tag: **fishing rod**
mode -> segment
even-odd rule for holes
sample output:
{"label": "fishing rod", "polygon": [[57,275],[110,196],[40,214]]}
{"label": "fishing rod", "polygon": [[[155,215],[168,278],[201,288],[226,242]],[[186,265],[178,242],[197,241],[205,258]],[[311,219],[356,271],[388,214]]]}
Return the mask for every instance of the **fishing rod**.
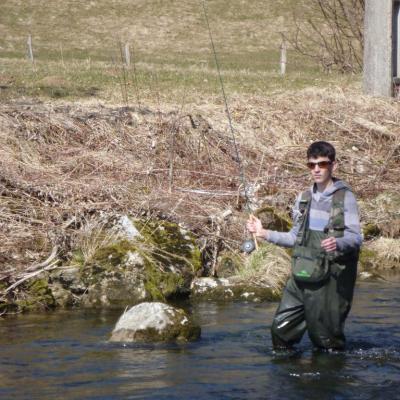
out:
{"label": "fishing rod", "polygon": [[[221,89],[225,106],[225,110],[227,117],[233,144],[236,155],[236,161],[238,165],[239,175],[242,184],[244,188],[245,208],[250,216],[252,215],[250,207],[250,199],[248,194],[244,168],[237,143],[236,138],[226,94],[216,50],[210,26],[209,21],[206,4],[206,0],[202,0],[202,4],[204,15],[205,20],[214,57]],[[258,246],[257,239],[255,233],[253,233],[253,240],[245,240],[241,247],[242,250],[247,253],[251,253],[254,249],[258,250]]]}

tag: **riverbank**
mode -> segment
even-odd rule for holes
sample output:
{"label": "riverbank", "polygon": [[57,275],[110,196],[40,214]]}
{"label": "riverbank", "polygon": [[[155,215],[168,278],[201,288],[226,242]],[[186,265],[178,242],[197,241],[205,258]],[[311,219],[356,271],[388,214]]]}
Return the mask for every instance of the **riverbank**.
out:
{"label": "riverbank", "polygon": [[[192,234],[201,255],[202,265],[197,275],[209,275],[220,266],[234,262],[243,239],[245,215],[242,183],[238,175],[234,147],[220,100],[213,97],[201,97],[196,102],[182,105],[164,103],[127,107],[98,101],[74,103],[57,101],[48,102],[27,98],[4,102],[0,106],[1,227],[0,257],[1,263],[0,279],[3,292],[29,272],[40,269],[40,265],[56,248],[56,255],[51,261],[55,267],[68,265],[84,245],[104,239],[100,227],[122,216],[169,221],[181,225]],[[298,190],[310,184],[308,172],[304,165],[304,150],[311,141],[319,139],[331,141],[337,149],[339,157],[339,176],[350,184],[358,197],[366,243],[362,263],[364,268],[375,271],[390,265],[390,269],[397,269],[399,258],[395,251],[400,233],[399,197],[397,191],[399,175],[399,103],[393,100],[374,99],[360,95],[357,89],[336,87],[327,89],[309,89],[264,97],[239,95],[231,99],[231,111],[254,210],[270,207],[263,215],[264,223],[273,228],[287,229],[292,203]]]}

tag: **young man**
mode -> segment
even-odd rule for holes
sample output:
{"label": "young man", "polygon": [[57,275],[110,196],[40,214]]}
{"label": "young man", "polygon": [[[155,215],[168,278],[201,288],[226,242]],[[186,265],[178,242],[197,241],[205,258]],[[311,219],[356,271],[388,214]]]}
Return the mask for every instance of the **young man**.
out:
{"label": "young man", "polygon": [[345,337],[343,332],[345,320],[350,310],[356,277],[359,250],[362,242],[357,204],[351,189],[342,181],[332,176],[337,167],[334,148],[330,143],[319,141],[311,144],[307,151],[307,165],[310,170],[314,183],[310,190],[302,193],[297,198],[293,212],[294,227],[288,232],[277,232],[264,229],[259,219],[253,216],[247,221],[247,229],[258,237],[285,247],[293,247],[292,272],[284,290],[282,299],[275,316],[271,330],[274,349],[290,349],[301,340],[306,329],[315,349],[340,350],[345,347]]}

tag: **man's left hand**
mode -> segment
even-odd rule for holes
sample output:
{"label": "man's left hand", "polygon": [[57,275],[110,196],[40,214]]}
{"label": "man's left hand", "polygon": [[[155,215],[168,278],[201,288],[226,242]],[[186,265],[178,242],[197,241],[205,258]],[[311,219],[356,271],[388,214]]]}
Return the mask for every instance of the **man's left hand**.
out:
{"label": "man's left hand", "polygon": [[327,252],[332,252],[337,250],[337,246],[336,239],[335,237],[330,237],[326,239],[325,238],[322,242],[321,240],[321,247]]}

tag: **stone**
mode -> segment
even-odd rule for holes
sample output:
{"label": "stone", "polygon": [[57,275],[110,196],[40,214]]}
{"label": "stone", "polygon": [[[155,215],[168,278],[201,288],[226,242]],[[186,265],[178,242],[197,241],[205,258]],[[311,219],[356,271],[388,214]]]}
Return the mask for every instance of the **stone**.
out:
{"label": "stone", "polygon": [[192,299],[198,300],[225,301],[248,301],[257,302],[267,300],[276,300],[278,296],[271,287],[247,284],[236,280],[234,276],[230,279],[220,278],[195,278],[191,285],[192,292],[191,295]]}
{"label": "stone", "polygon": [[60,282],[56,282],[49,285],[57,307],[65,308],[72,307],[74,304],[74,297],[71,291],[68,290],[63,287]]}
{"label": "stone", "polygon": [[188,316],[184,310],[176,308],[160,302],[145,302],[132,307],[121,315],[111,335],[110,342],[185,342],[199,339],[201,331],[200,327],[193,323],[192,319]]}
{"label": "stone", "polygon": [[217,264],[216,271],[218,278],[228,278],[238,273],[239,270],[243,267],[244,261],[244,257],[234,252],[225,250],[220,253],[217,260]]}
{"label": "stone", "polygon": [[128,240],[133,240],[138,238],[142,238],[142,236],[136,227],[134,223],[128,216],[125,215],[121,217],[120,218],[117,225],[116,224],[116,228],[119,232],[121,234]]}

